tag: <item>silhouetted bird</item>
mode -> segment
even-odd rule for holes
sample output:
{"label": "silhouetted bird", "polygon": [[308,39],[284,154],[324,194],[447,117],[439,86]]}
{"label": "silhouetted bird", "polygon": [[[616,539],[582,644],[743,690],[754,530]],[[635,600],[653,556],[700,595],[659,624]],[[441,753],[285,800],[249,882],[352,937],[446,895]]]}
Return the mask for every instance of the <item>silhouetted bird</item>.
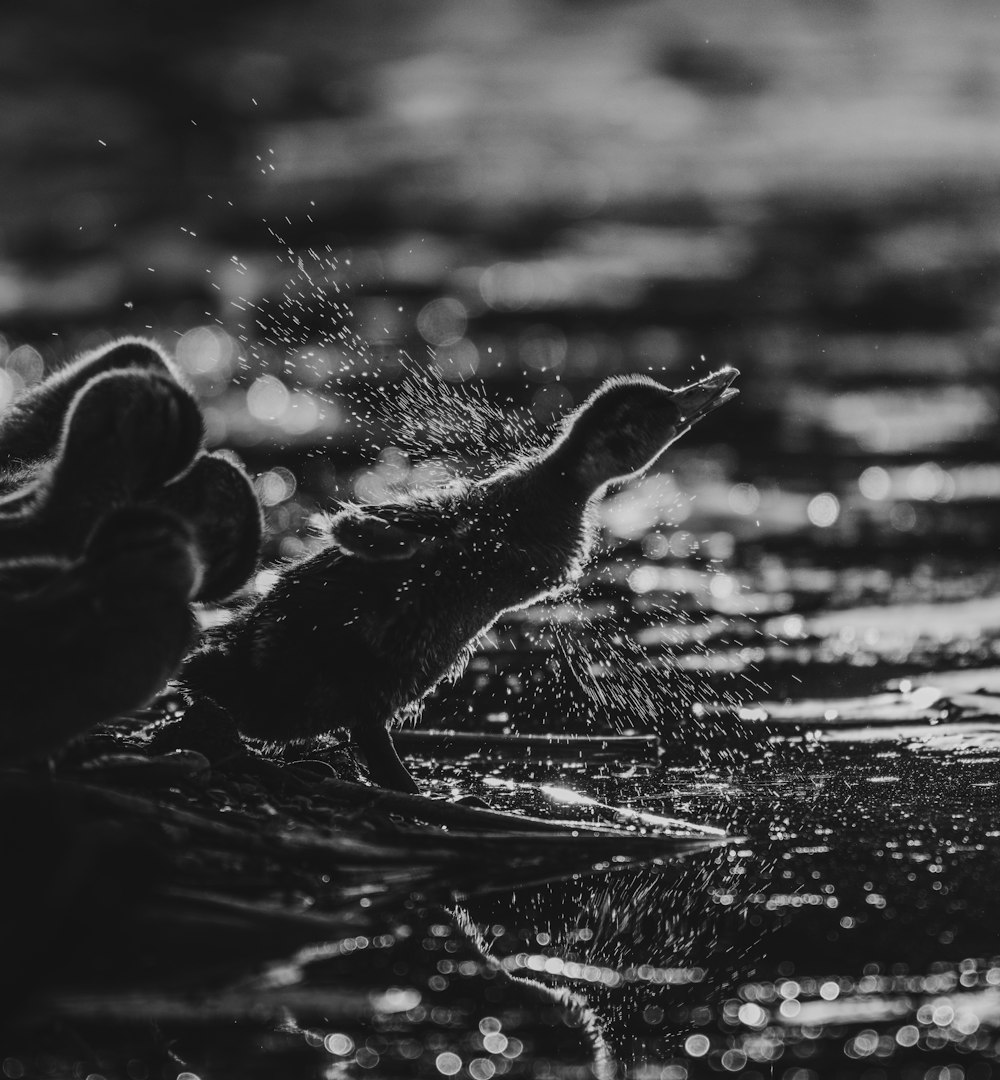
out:
{"label": "silhouetted bird", "polygon": [[4,688],[0,758],[50,751],[97,723],[144,704],[165,684],[197,639],[190,601],[223,597],[243,584],[255,568],[261,531],[260,509],[246,473],[223,457],[202,451],[203,423],[198,405],[161,349],[150,340],[127,338],[82,356],[22,395],[0,417],[0,680]]}
{"label": "silhouetted bird", "polygon": [[394,748],[387,725],[464,662],[475,638],[503,613],[552,595],[576,581],[592,548],[595,531],[594,504],[610,483],[638,476],[697,421],[738,393],[729,387],[739,373],[729,367],[681,390],[671,390],[646,377],[613,378],[564,421],[560,434],[546,450],[509,465],[483,481],[461,482],[395,503],[345,508],[331,520],[332,542],[322,550],[283,570],[272,590],[214,632],[184,666],[181,678],[190,690],[203,693],[227,709],[245,734],[287,742],[346,725],[365,756],[374,782],[405,791],[418,790]]}

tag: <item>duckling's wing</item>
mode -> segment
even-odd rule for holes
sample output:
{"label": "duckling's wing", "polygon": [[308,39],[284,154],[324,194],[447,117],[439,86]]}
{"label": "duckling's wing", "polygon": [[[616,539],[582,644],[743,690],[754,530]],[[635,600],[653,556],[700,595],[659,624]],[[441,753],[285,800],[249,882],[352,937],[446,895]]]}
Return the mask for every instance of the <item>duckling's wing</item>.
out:
{"label": "duckling's wing", "polygon": [[410,557],[422,546],[450,535],[449,521],[425,507],[388,505],[371,507],[349,507],[339,512],[330,522],[331,539],[346,553],[371,561],[402,560]]}

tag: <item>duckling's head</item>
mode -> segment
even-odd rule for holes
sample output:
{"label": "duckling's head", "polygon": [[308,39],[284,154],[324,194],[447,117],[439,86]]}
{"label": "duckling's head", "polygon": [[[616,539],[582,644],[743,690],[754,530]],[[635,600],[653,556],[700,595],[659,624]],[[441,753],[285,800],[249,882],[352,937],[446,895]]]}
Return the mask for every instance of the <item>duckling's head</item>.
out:
{"label": "duckling's head", "polygon": [[736,368],[727,367],[683,388],[673,390],[645,376],[617,377],[606,381],[567,419],[561,436],[552,448],[552,456],[559,459],[561,470],[578,481],[589,492],[597,492],[611,482],[636,476],[652,464],[661,453],[707,414],[739,394],[731,385],[739,373]]}

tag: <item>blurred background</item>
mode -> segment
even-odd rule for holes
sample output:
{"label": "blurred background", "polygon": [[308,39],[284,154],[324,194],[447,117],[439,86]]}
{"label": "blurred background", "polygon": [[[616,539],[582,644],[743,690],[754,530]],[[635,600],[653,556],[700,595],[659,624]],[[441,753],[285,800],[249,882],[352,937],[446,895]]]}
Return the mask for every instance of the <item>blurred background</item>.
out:
{"label": "blurred background", "polygon": [[[706,551],[713,561],[799,542],[830,547],[993,551],[1000,365],[1000,19],[991,0],[811,0],[604,2],[600,0],[370,0],[138,4],[117,0],[6,0],[0,36],[0,332],[0,405],[74,351],[126,332],[151,333],[173,350],[205,399],[213,442],[234,446],[249,462],[271,515],[271,555],[302,550],[305,519],[331,496],[373,499],[456,469],[465,449],[482,465],[526,444],[608,373],[647,370],[679,383],[726,363],[741,367],[743,398],[689,435],[670,476],[648,481],[641,498],[608,507],[609,534],[624,542],[646,538],[646,555],[667,563]],[[507,424],[487,404],[515,410]]]}

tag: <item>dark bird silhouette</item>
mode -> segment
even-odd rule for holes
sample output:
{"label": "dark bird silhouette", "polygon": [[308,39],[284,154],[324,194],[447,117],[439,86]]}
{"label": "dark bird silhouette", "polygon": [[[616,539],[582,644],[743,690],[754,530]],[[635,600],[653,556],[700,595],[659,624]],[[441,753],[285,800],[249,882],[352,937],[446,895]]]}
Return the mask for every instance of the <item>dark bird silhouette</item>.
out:
{"label": "dark bird silhouette", "polygon": [[696,422],[738,393],[729,387],[739,373],[730,367],[677,391],[644,377],[611,378],[571,415],[550,447],[477,482],[464,481],[392,504],[347,507],[331,519],[332,542],[321,551],[283,569],[273,589],[212,634],[183,667],[181,678],[190,690],[212,697],[249,736],[289,742],[346,725],[365,757],[374,782],[411,793],[417,787],[396,753],[387,726],[402,710],[420,701],[442,678],[464,663],[474,639],[503,613],[550,596],[577,581],[595,539],[594,505],[610,484],[639,475]]}
{"label": "dark bird silhouette", "polygon": [[261,526],[259,506],[247,475],[224,457],[202,451],[203,423],[199,407],[164,352],[154,342],[128,337],[79,358],[22,395],[0,417],[0,669],[5,701],[0,729],[0,759],[52,751],[95,724],[146,703],[174,673],[197,639],[191,600],[225,597],[245,582],[256,565]]}
{"label": "dark bird silhouette", "polygon": [[99,520],[112,508],[141,503],[159,505],[187,521],[202,565],[196,599],[209,600],[225,597],[243,585],[255,568],[261,536],[260,509],[247,476],[226,454],[203,452],[204,425],[200,409],[170,359],[155,342],[140,338],[125,338],[79,357],[21,396],[0,417],[0,560],[47,555],[78,557]]}

